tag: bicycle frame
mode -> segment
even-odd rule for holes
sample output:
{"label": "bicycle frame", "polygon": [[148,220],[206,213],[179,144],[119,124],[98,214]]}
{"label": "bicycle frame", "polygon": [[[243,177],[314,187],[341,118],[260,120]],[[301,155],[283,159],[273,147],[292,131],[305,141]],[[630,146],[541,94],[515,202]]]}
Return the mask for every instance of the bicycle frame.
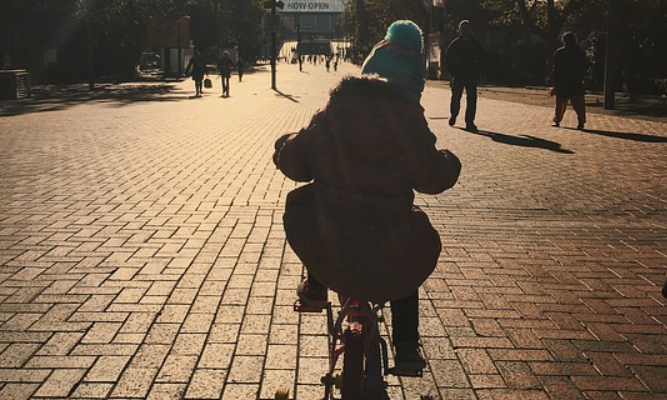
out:
{"label": "bicycle frame", "polygon": [[[342,306],[332,332],[331,354],[336,354],[336,342],[343,343],[337,350],[342,351],[344,357],[341,390],[341,400],[371,399],[376,400],[388,399],[386,392],[386,385],[382,371],[386,371],[387,359],[386,343],[379,333],[379,324],[382,317],[378,316],[378,312],[382,309],[382,305],[374,307],[369,302],[352,299],[341,299]],[[333,357],[329,372],[333,373],[337,357]]]}
{"label": "bicycle frame", "polygon": [[[388,374],[387,342],[379,335],[379,324],[384,318],[378,314],[384,305],[372,306],[369,302],[341,297],[341,308],[335,319],[331,302],[326,305],[329,336],[329,368],[327,374],[321,379],[325,391],[323,400],[388,400],[386,389],[387,385],[383,376]],[[294,308],[299,312],[321,312],[321,309],[310,309],[297,301]],[[342,358],[342,375],[335,375],[335,370]],[[341,399],[334,398],[334,388],[340,388]]]}
{"label": "bicycle frame", "polygon": [[[380,313],[385,304],[375,305],[366,301],[339,296],[341,307],[335,319],[331,302],[327,303],[324,309],[308,307],[297,300],[294,305],[294,311],[320,313],[325,309],[327,314],[329,359],[328,371],[321,379],[324,389],[324,397],[319,400],[389,400],[385,375],[391,375],[422,377],[422,371],[398,371],[394,368],[388,368],[388,358],[387,343],[379,332],[379,324],[385,320]],[[275,396],[275,400],[288,400],[289,390],[285,388],[279,388]],[[336,367],[342,362],[342,375],[336,375]],[[341,398],[336,398],[334,392],[336,388],[340,389]],[[432,400],[431,396],[422,396],[422,399]]]}

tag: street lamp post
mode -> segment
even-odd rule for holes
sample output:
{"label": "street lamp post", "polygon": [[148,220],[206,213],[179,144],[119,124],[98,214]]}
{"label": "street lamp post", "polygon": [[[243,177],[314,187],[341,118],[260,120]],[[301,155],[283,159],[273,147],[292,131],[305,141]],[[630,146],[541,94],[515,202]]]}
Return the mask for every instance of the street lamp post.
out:
{"label": "street lamp post", "polygon": [[271,21],[270,25],[271,33],[271,56],[270,60],[271,68],[271,88],[276,91],[276,46],[277,22],[276,8],[283,9],[284,5],[283,1],[279,0],[268,0],[264,2],[264,7],[271,10]]}
{"label": "street lamp post", "polygon": [[446,5],[444,0],[434,0],[431,4],[431,24],[433,20],[433,12],[436,7],[442,7],[442,25],[440,28],[439,42],[440,54],[440,79],[444,79],[445,75],[445,65],[446,49],[447,45],[446,38],[447,14]]}
{"label": "street lamp post", "polygon": [[297,15],[297,44],[296,51],[297,59],[299,66],[299,71],[302,72],[302,68],[301,49],[301,30],[300,19],[300,15]]}

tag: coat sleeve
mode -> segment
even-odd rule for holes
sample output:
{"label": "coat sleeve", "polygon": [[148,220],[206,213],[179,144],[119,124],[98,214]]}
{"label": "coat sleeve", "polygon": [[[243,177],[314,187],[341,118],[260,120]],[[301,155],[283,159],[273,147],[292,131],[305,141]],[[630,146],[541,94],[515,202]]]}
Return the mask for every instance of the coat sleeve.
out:
{"label": "coat sleeve", "polygon": [[477,41],[475,41],[476,54],[475,55],[476,59],[476,63],[479,74],[483,76],[486,75],[486,55],[484,49],[481,44]]}
{"label": "coat sleeve", "polygon": [[455,75],[459,73],[456,69],[456,65],[455,58],[457,57],[456,52],[456,44],[453,40],[448,46],[445,57],[445,64],[451,75]]}
{"label": "coat sleeve", "polygon": [[404,155],[403,160],[413,180],[413,188],[419,192],[429,194],[438,194],[454,186],[456,183],[460,174],[462,166],[458,158],[449,150],[439,150],[435,148],[435,137],[430,133],[429,140],[425,140],[419,141],[413,144],[408,152]]}
{"label": "coat sleeve", "polygon": [[561,61],[561,52],[557,51],[554,54],[552,74],[552,82],[554,87],[558,87],[562,82],[561,81],[561,68],[562,70]]}
{"label": "coat sleeve", "polygon": [[185,76],[189,76],[190,75],[190,71],[193,65],[193,62],[194,58],[191,58],[186,68],[185,69],[184,74]]}
{"label": "coat sleeve", "polygon": [[309,160],[309,155],[312,151],[311,139],[316,135],[316,131],[321,128],[321,112],[316,113],[308,127],[302,129],[297,133],[286,134],[279,138],[275,143],[275,151],[273,157],[274,163],[281,172],[289,178],[295,181],[306,182],[313,180],[314,176]]}

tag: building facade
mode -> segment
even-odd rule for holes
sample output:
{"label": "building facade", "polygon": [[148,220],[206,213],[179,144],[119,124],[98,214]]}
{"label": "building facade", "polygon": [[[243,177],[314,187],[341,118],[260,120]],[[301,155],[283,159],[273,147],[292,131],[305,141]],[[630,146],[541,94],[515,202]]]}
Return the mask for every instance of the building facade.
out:
{"label": "building facade", "polygon": [[280,19],[280,36],[284,44],[285,51],[289,53],[299,45],[303,54],[315,53],[320,54],[327,54],[325,43],[331,43],[331,52],[337,52],[338,44],[344,41],[345,34],[342,23],[342,16],[347,0],[286,0],[283,9],[279,11]]}

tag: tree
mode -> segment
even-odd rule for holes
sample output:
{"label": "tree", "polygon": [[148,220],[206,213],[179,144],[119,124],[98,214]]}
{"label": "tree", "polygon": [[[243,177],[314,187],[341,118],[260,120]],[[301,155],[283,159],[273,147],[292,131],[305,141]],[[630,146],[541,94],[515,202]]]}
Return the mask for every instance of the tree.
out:
{"label": "tree", "polygon": [[564,29],[575,26],[571,23],[583,16],[589,17],[594,16],[593,20],[588,20],[585,25],[589,29],[593,28],[598,24],[603,24],[600,16],[604,14],[606,0],[483,0],[477,1],[484,10],[490,24],[503,27],[520,26],[525,32],[539,36],[546,43],[546,60],[545,77],[547,81],[550,77],[553,63],[553,55],[559,44],[559,38]]}
{"label": "tree", "polygon": [[620,13],[622,19],[619,24],[620,48],[619,68],[627,91],[634,93],[646,93],[667,94],[667,38],[664,31],[665,22],[667,18],[667,3],[663,0],[631,0],[623,3],[623,7]]}
{"label": "tree", "polygon": [[346,28],[353,32],[353,47],[359,51],[364,52],[363,57],[380,40],[385,36],[388,25],[397,20],[409,19],[416,23],[424,30],[428,30],[428,12],[425,8],[422,0],[355,0],[348,2],[344,16]]}

